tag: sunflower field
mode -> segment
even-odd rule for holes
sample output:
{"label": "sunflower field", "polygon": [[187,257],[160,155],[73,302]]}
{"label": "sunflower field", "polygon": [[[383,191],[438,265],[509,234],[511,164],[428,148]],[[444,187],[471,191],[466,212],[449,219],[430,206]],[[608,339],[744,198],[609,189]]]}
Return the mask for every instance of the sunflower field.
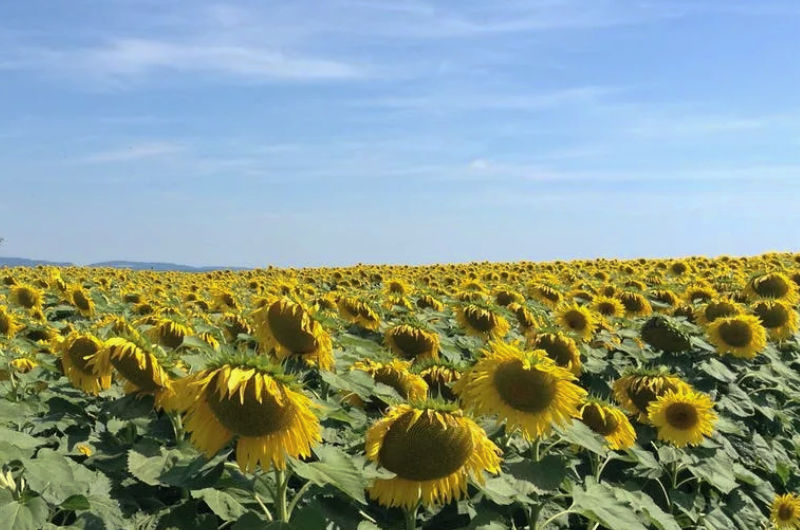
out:
{"label": "sunflower field", "polygon": [[476,529],[800,529],[800,343],[798,337],[800,254],[773,253],[752,257],[527,262],[233,271],[191,273],[48,267],[0,269],[0,529],[45,529]]}

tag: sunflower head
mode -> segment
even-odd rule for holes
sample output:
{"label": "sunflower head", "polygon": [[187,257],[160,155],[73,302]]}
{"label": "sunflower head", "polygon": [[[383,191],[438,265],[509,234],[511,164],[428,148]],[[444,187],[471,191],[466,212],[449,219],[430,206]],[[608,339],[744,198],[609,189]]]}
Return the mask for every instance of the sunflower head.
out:
{"label": "sunflower head", "polygon": [[696,321],[703,326],[707,326],[719,318],[724,318],[734,316],[743,313],[743,308],[738,304],[731,300],[725,298],[712,300],[701,306],[695,313]]}
{"label": "sunflower head", "polygon": [[579,348],[575,341],[571,338],[561,333],[547,333],[537,335],[534,340],[533,345],[534,349],[544,350],[551,359],[559,366],[565,368],[574,374],[579,375],[582,367]]}
{"label": "sunflower head", "polygon": [[466,495],[469,477],[483,483],[483,472],[499,473],[500,469],[500,451],[488,438],[483,430],[454,406],[428,402],[415,405],[400,405],[389,409],[384,417],[371,426],[366,435],[366,457],[397,476],[390,479],[377,479],[368,491],[371,497],[383,505],[410,509],[420,504],[426,506],[446,504]]}
{"label": "sunflower head", "polygon": [[713,410],[713,403],[709,396],[703,393],[690,390],[670,390],[660,396],[648,405],[648,420],[658,429],[658,439],[666,441],[678,447],[700,444],[706,436],[711,436],[717,417]]}
{"label": "sunflower head", "polygon": [[672,353],[677,353],[688,351],[691,347],[690,336],[679,327],[677,323],[665,316],[661,315],[656,315],[647,320],[640,330],[640,336],[642,340],[656,350]]}
{"label": "sunflower head", "polygon": [[41,307],[42,301],[42,292],[32,285],[22,284],[24,285],[16,285],[12,287],[9,296],[10,302],[27,309],[36,309]]}
{"label": "sunflower head", "polygon": [[440,301],[436,300],[433,296],[429,295],[423,295],[418,298],[416,302],[417,307],[424,309],[428,308],[438,312],[443,311],[444,305]]}
{"label": "sunflower head", "polygon": [[321,441],[319,421],[313,411],[313,402],[293,386],[292,380],[270,365],[262,358],[222,359],[207,369],[190,376],[178,386],[181,395],[176,401],[186,412],[186,428],[191,434],[191,442],[209,457],[214,455],[233,438],[237,438],[236,459],[242,472],[254,471],[258,467],[269,469],[270,465],[282,470],[285,466],[287,457],[309,457],[312,447]]}
{"label": "sunflower head", "polygon": [[461,367],[447,361],[437,359],[416,363],[413,367],[414,372],[424,379],[429,389],[429,395],[434,398],[439,397],[448,401],[454,400],[455,396],[451,390],[450,385],[456,382],[461,376],[462,371]]}
{"label": "sunflower head", "polygon": [[787,339],[793,336],[798,330],[798,314],[789,303],[782,300],[763,300],[755,303],[752,307],[752,312],[757,316],[771,338],[778,341]]}
{"label": "sunflower head", "polygon": [[767,340],[766,331],[757,317],[752,315],[737,315],[732,317],[718,318],[708,326],[707,331],[710,340],[716,347],[718,354],[728,354],[745,359],[752,359],[766,347]]}
{"label": "sunflower head", "polygon": [[155,396],[156,406],[162,408],[164,399],[171,395],[171,381],[155,351],[140,337],[132,337],[125,338],[114,337],[106,341],[101,352],[90,360],[88,364],[97,374],[108,374],[111,366],[125,382],[125,392],[131,394],[150,394]]}
{"label": "sunflower head", "polygon": [[648,421],[648,406],[660,396],[671,391],[691,391],[692,387],[676,376],[658,371],[644,370],[637,370],[622,376],[613,383],[612,387],[614,398],[628,413],[637,414],[640,421],[644,422]]}
{"label": "sunflower head", "polygon": [[631,317],[640,317],[650,315],[652,312],[652,308],[648,300],[640,293],[627,291],[619,294],[618,298],[624,307],[626,316]]}
{"label": "sunflower head", "polygon": [[0,334],[5,336],[11,338],[20,330],[24,327],[16,321],[13,314],[9,313],[6,307],[0,305]]}
{"label": "sunflower head", "polygon": [[420,327],[408,324],[401,324],[388,329],[385,334],[384,339],[387,346],[391,351],[403,359],[412,360],[437,359],[439,355],[439,337],[437,333],[425,330]]}
{"label": "sunflower head", "polygon": [[786,494],[776,496],[771,506],[770,515],[770,520],[777,529],[785,530],[783,529],[797,530],[800,526],[800,498],[793,494]]}
{"label": "sunflower head", "polygon": [[89,394],[96,395],[102,390],[109,388],[111,383],[111,371],[109,366],[101,367],[106,371],[100,371],[93,361],[103,349],[103,343],[93,335],[73,332],[61,342],[58,349],[61,355],[61,362],[64,373],[73,385]]}
{"label": "sunflower head", "polygon": [[475,304],[468,304],[458,309],[456,314],[459,324],[463,327],[467,334],[484,338],[484,339],[491,338],[495,339],[504,337],[508,333],[510,326],[505,318],[493,311],[492,309]]}
{"label": "sunflower head", "polygon": [[337,304],[340,316],[349,322],[370,330],[374,330],[378,328],[380,324],[380,318],[376,312],[366,303],[354,297],[350,297],[342,296],[339,300]]}
{"label": "sunflower head", "polygon": [[541,322],[524,304],[513,302],[506,307],[515,315],[518,323],[520,332],[526,334],[541,326]]}
{"label": "sunflower head", "polygon": [[509,289],[497,289],[494,293],[494,299],[496,304],[500,306],[508,306],[513,303],[520,304],[524,302],[524,298],[521,294]]}
{"label": "sunflower head", "polygon": [[554,307],[562,302],[563,298],[560,292],[553,288],[542,283],[533,283],[528,288],[528,292],[529,296],[550,307]]}
{"label": "sunflower head", "polygon": [[454,384],[453,389],[465,407],[479,414],[496,414],[510,431],[520,429],[525,438],[538,438],[550,432],[554,425],[564,425],[577,414],[577,407],[586,394],[584,390],[573,383],[575,377],[571,372],[556,365],[544,350],[522,350],[517,343],[509,344],[495,340],[482,352],[483,356]]}
{"label": "sunflower head", "polygon": [[622,317],[625,313],[625,307],[619,299],[613,297],[601,296],[596,296],[591,305],[591,308],[599,314],[605,317]]}
{"label": "sunflower head", "polygon": [[633,446],[637,435],[626,415],[619,409],[599,399],[587,398],[578,410],[581,421],[596,433],[604,437],[609,447],[613,450],[623,450]]}
{"label": "sunflower head", "polygon": [[88,318],[94,316],[95,304],[91,298],[79,285],[68,290],[67,297],[68,295],[69,302],[77,308],[81,315]]}
{"label": "sunflower head", "polygon": [[165,318],[159,318],[152,329],[148,330],[149,334],[152,339],[162,346],[172,349],[178,348],[183,342],[185,337],[193,335],[193,331],[187,326],[174,320]]}
{"label": "sunflower head", "polygon": [[[428,385],[422,377],[409,371],[412,363],[395,359],[386,363],[377,362],[368,359],[354,363],[351,369],[363,371],[369,374],[375,382],[384,384],[394,389],[402,399],[413,401],[425,400],[428,392]],[[365,405],[371,408],[384,409],[389,405],[380,398],[375,398],[369,403],[364,404],[357,396],[350,396],[348,400],[357,407]]]}
{"label": "sunflower head", "polygon": [[556,311],[556,320],[563,328],[570,332],[575,334],[583,340],[588,341],[591,337],[597,328],[597,322],[594,314],[589,309],[573,304],[563,306]]}
{"label": "sunflower head", "polygon": [[285,297],[276,300],[262,307],[252,314],[255,322],[255,332],[262,346],[267,352],[271,352],[280,360],[292,357],[298,357],[310,364],[316,364],[320,369],[330,370],[333,366],[332,343],[329,335],[301,304],[292,301]]}
{"label": "sunflower head", "polygon": [[760,299],[780,299],[792,303],[796,302],[798,298],[797,287],[784,273],[774,272],[753,277],[747,285],[746,292],[750,297]]}

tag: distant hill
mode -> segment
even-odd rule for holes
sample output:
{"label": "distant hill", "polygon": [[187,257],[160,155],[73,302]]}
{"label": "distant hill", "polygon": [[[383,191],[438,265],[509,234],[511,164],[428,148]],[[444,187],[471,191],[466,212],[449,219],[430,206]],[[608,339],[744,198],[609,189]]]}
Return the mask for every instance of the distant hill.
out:
{"label": "distant hill", "polygon": [[33,267],[39,265],[62,266],[72,266],[72,263],[64,262],[55,262],[43,260],[36,260],[14,257],[0,257],[0,267],[6,266],[9,267]]}
{"label": "distant hill", "polygon": [[[135,270],[172,271],[187,272],[203,272],[228,269],[231,270],[247,270],[243,267],[224,267],[222,266],[196,267],[178,264],[158,262],[139,262],[131,261],[116,260],[89,264],[87,267],[100,267],[123,268]],[[74,264],[66,262],[54,262],[43,260],[33,260],[24,258],[10,257],[0,257],[0,267],[31,267],[39,265],[62,266],[75,266]]]}

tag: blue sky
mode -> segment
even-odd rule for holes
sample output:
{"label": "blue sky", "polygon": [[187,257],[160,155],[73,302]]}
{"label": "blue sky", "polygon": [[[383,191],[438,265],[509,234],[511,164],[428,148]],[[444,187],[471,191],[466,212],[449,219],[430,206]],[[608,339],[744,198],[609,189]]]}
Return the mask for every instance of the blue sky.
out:
{"label": "blue sky", "polygon": [[215,2],[164,0],[32,0],[0,3],[0,234],[7,239],[1,254],[81,262],[121,259],[228,265],[341,265],[359,262],[423,263],[448,261],[736,254],[800,248],[800,63],[797,59],[800,4],[794,0],[570,0],[413,2],[365,0]]}

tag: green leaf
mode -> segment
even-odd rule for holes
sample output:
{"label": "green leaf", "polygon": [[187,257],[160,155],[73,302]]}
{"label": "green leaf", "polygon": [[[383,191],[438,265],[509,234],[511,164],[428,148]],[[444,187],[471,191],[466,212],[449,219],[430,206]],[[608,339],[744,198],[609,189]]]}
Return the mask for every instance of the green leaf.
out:
{"label": "green leaf", "polygon": [[262,530],[267,527],[267,522],[259,515],[253,512],[248,512],[243,514],[231,528],[233,530]]}
{"label": "green leaf", "polygon": [[161,483],[159,479],[161,475],[177,457],[176,455],[177,451],[169,451],[162,448],[155,455],[147,455],[133,449],[128,452],[127,459],[127,468],[130,474],[143,483],[153,486],[159,485]]}
{"label": "green leaf", "polygon": [[68,497],[65,501],[61,503],[60,508],[67,510],[73,511],[82,510],[86,510],[90,509],[90,504],[88,499],[83,495],[73,495]]}
{"label": "green leaf", "polygon": [[354,457],[335,447],[329,446],[319,446],[314,451],[320,461],[307,463],[294,459],[290,460],[292,468],[295,473],[319,486],[332,485],[362,504],[366,504],[365,491],[368,484],[362,471],[363,467],[357,467],[354,463]]}
{"label": "green leaf", "polygon": [[39,497],[34,497],[25,502],[15,501],[0,507],[0,524],[3,524],[5,528],[16,530],[40,530],[49,517],[49,511],[46,502]]}
{"label": "green leaf", "polygon": [[603,483],[597,483],[593,477],[587,477],[584,486],[576,485],[572,492],[574,506],[577,512],[591,520],[599,523],[607,528],[633,530],[648,530],[645,526],[640,522],[630,502],[624,502],[618,499],[615,493],[616,488]]}
{"label": "green leaf", "polygon": [[584,448],[594,453],[601,455],[607,455],[608,449],[603,438],[581,422],[574,420],[570,426],[560,431],[561,437],[566,441]]}
{"label": "green leaf", "polygon": [[730,459],[719,451],[713,458],[696,458],[694,464],[689,467],[690,472],[699,479],[714,487],[723,493],[727,494],[737,487],[737,483],[733,471],[733,464]]}
{"label": "green leaf", "polygon": [[511,462],[507,464],[508,470],[515,478],[533,485],[538,492],[542,492],[556,490],[567,475],[567,468],[566,461],[561,457],[557,455],[548,455],[537,462],[526,459],[515,462]]}
{"label": "green leaf", "polygon": [[190,492],[193,498],[203,500],[216,515],[226,522],[238,520],[247,510],[235,499],[230,495],[223,491],[211,488],[197,490]]}

